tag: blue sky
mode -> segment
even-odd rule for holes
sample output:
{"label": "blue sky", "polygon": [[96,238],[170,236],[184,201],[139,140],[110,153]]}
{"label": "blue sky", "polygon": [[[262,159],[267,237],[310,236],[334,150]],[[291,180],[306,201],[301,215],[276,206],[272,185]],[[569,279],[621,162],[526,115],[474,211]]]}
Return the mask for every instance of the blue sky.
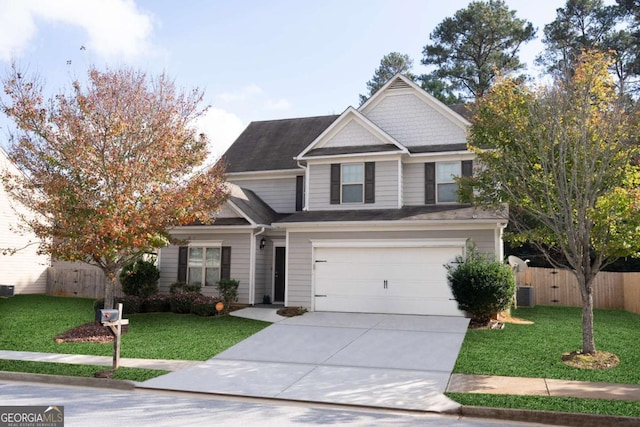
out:
{"label": "blue sky", "polygon": [[[414,73],[427,71],[420,63],[422,48],[429,43],[429,35],[436,25],[470,3],[464,0],[226,0],[0,0],[0,68],[4,69],[14,60],[23,68],[41,75],[53,91],[68,86],[71,79],[83,75],[90,65],[115,67],[130,66],[155,74],[165,71],[185,88],[199,87],[205,90],[205,101],[212,107],[199,125],[213,140],[212,152],[219,155],[251,121],[341,113],[349,105],[355,106],[383,56],[393,51],[409,54],[414,59]],[[565,0],[505,0],[509,7],[538,27],[538,39],[521,48],[521,59],[531,65],[535,56],[542,48],[540,39],[544,25],[555,19],[555,10],[564,5]]]}

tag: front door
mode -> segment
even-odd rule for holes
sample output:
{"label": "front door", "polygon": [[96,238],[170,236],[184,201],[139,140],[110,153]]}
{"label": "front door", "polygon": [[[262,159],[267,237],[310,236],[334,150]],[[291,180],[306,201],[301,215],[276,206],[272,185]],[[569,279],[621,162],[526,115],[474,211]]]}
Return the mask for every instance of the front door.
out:
{"label": "front door", "polygon": [[286,247],[276,247],[275,250],[274,283],[274,293],[273,302],[285,302],[285,269]]}

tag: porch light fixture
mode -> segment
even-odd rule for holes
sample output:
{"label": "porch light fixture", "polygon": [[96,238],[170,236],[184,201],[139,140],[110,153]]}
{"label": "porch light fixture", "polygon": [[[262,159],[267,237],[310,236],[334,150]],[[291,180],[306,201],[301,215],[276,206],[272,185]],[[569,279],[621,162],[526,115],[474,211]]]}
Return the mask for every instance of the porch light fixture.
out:
{"label": "porch light fixture", "polygon": [[266,240],[267,239],[263,238],[260,240],[260,244],[259,246],[260,250],[264,249],[266,245]]}

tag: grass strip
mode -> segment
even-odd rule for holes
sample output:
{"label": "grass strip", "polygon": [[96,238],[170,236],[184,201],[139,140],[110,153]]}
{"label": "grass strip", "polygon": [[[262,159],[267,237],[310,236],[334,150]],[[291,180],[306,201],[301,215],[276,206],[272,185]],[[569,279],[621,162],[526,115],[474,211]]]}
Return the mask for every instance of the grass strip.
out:
{"label": "grass strip", "polygon": [[446,392],[448,397],[462,405],[471,406],[548,411],[621,416],[640,417],[640,402],[631,401],[587,399],[541,396],[524,396],[466,393],[456,393]]}
{"label": "grass strip", "polygon": [[[110,369],[110,367],[91,365],[82,365],[58,363],[8,360],[0,360],[0,371],[31,373],[80,377],[89,377],[93,378],[96,371],[102,371]],[[114,372],[113,379],[135,381],[140,382],[169,373],[170,371],[121,367]]]}

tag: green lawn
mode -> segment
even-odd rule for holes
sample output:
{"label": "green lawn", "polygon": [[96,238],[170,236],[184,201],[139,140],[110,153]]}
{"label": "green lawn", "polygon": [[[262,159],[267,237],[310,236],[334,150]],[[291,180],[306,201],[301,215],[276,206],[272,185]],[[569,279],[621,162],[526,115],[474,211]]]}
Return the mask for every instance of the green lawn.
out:
{"label": "green lawn", "polygon": [[[122,336],[121,358],[134,358],[194,360],[206,360],[261,330],[270,323],[229,316],[201,317],[189,314],[159,313],[145,313],[125,316],[130,320],[129,332]],[[54,337],[72,328],[94,320],[93,299],[70,298],[39,295],[19,295],[9,298],[0,298],[0,349],[39,352],[112,356],[114,346],[110,343],[54,343]],[[0,370],[79,376],[93,376],[94,371],[108,369],[108,367],[0,360]],[[139,381],[163,374],[166,371],[120,368],[116,373],[115,378]]]}
{"label": "green lawn", "polygon": [[534,321],[533,325],[506,324],[504,330],[468,330],[454,370],[455,373],[515,376],[605,382],[640,384],[640,353],[638,345],[640,334],[640,315],[620,310],[594,310],[596,349],[617,354],[621,361],[618,367],[606,370],[586,370],[568,367],[561,360],[561,353],[581,349],[581,309],[570,307],[552,307],[540,306],[533,308],[521,308],[512,312],[512,316]]}
{"label": "green lawn", "polygon": [[[122,336],[121,357],[130,358],[205,360],[254,334],[270,324],[270,323],[229,316],[201,317],[189,314],[159,313],[145,313],[125,316],[130,320],[129,332]],[[89,299],[56,297],[41,295],[18,295],[7,299],[0,299],[0,349],[56,353],[99,355],[112,355],[113,344],[85,343],[55,343],[53,337],[71,328],[94,320],[93,300]]]}
{"label": "green lawn", "polygon": [[[622,360],[618,367],[605,370],[586,370],[568,367],[561,360],[562,353],[581,349],[581,309],[570,307],[552,307],[540,306],[533,308],[522,308],[512,311],[512,316],[534,321],[533,325],[506,324],[503,330],[468,330],[454,369],[455,373],[547,378],[587,381],[640,384],[640,353],[638,345],[640,326],[640,315],[618,310],[594,310],[594,324],[597,349],[614,353]],[[503,395],[446,393],[454,400],[464,405],[543,410],[627,416],[640,416],[640,402],[636,402],[532,396],[513,396]]]}
{"label": "green lawn", "polygon": [[446,393],[448,397],[463,405],[521,409],[593,414],[623,416],[640,417],[640,402],[591,399],[584,399],[538,396],[522,396],[502,395],[480,394]]}

